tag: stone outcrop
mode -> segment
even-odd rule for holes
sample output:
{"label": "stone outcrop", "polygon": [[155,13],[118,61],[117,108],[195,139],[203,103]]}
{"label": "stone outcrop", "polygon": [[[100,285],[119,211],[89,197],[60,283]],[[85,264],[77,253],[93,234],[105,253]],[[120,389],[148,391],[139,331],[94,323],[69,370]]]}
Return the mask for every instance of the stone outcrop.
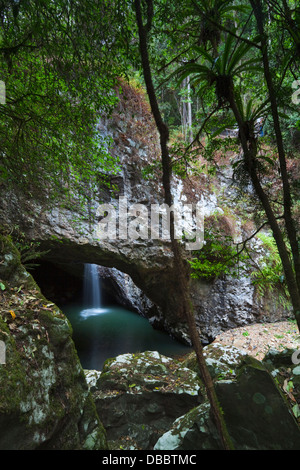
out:
{"label": "stone outcrop", "polygon": [[215,339],[220,333],[236,327],[243,327],[250,324],[257,323],[271,323],[290,318],[291,314],[289,308],[285,308],[280,304],[276,295],[266,294],[262,297],[258,297],[250,276],[241,275],[238,279],[227,276],[223,278],[217,279],[212,282],[205,282],[201,280],[192,280],[191,289],[191,297],[197,313],[196,318],[197,324],[201,330],[204,326],[205,339],[211,340]]}
{"label": "stone outcrop", "polygon": [[101,284],[103,293],[111,297],[119,304],[130,310],[134,310],[142,316],[148,318],[150,322],[152,318],[155,320],[159,314],[159,309],[144,293],[140,288],[138,288],[129,275],[114,268],[108,268],[101,266],[98,267],[98,272],[101,279]]}
{"label": "stone outcrop", "polygon": [[[86,371],[86,376],[100,416],[106,429],[110,447],[118,449],[153,449],[157,451],[218,450],[222,448],[218,433],[211,417],[209,404],[199,378],[194,352],[183,361],[177,361],[154,352],[147,352],[142,354],[127,354],[108,360],[102,372],[94,371]],[[261,363],[236,348],[214,344],[205,348],[206,361],[214,381],[220,405],[222,409],[229,434],[236,450],[300,450],[300,438],[299,415],[296,411],[295,402],[300,399],[299,367],[292,363],[293,350],[287,350],[282,353],[273,350]],[[287,379],[294,384],[294,396],[289,403],[288,389],[284,384]]]}
{"label": "stone outcrop", "polygon": [[72,332],[69,322],[59,309],[44,297],[33,279],[20,263],[20,255],[8,238],[0,235],[0,277],[1,281],[0,300],[1,307],[0,324],[0,342],[5,345],[5,356],[0,366],[0,450],[32,450],[43,449],[50,450],[103,449],[107,448],[105,431],[100,421],[72,340]]}
{"label": "stone outcrop", "polygon": [[[297,367],[292,362],[293,350],[286,350],[280,353],[276,351],[270,352],[262,363],[250,357],[244,352],[232,347],[213,344],[204,349],[208,367],[214,380],[217,394],[224,416],[229,434],[236,450],[300,450],[299,414],[295,407],[299,410],[299,379]],[[208,404],[204,403],[175,421],[171,429],[166,432],[158,441],[155,446],[155,450],[220,449],[220,444],[210,417]],[[294,382],[298,395],[289,401],[286,392],[282,385],[287,378]],[[192,353],[186,364],[195,370],[195,358]]]}
{"label": "stone outcrop", "polygon": [[[179,360],[166,357],[154,351],[122,355],[107,360],[102,371],[83,371],[76,352],[69,323],[60,310],[43,296],[35,282],[21,264],[19,253],[7,237],[1,236],[0,290],[1,302],[0,331],[1,352],[0,363],[0,450],[106,449],[187,450],[221,449],[220,440],[210,416],[210,409],[193,352]],[[300,450],[300,367],[291,361],[295,351],[287,350],[282,352],[270,351],[261,363],[236,348],[213,343],[204,349],[206,362],[214,381],[229,433],[237,450],[273,449]]]}
{"label": "stone outcrop", "polygon": [[204,401],[203,387],[196,373],[177,362],[154,351],[147,351],[143,353],[120,355],[105,362],[102,372],[92,371],[85,371],[88,383],[92,392],[99,416],[105,427],[109,446],[113,449],[127,448],[140,449],[151,449],[164,429],[168,429],[175,419]]}

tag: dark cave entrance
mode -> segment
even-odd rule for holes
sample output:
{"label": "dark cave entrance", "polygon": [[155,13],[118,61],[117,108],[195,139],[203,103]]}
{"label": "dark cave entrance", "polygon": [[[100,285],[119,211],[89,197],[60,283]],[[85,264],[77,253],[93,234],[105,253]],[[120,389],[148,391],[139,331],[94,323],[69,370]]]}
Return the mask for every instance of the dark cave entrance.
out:
{"label": "dark cave entrance", "polygon": [[[127,274],[122,273],[114,268],[107,268],[97,265],[97,273],[101,280],[101,308],[86,309],[84,305],[83,278],[85,265],[81,262],[61,266],[47,261],[40,260],[39,265],[31,272],[45,297],[56,304],[67,317],[72,327],[74,343],[83,368],[101,370],[105,361],[109,358],[122,354],[142,352],[149,350],[157,351],[167,356],[175,356],[190,353],[190,348],[170,336],[165,332],[152,326],[145,315],[140,315],[145,299],[141,298],[139,306],[134,303],[137,299],[136,292],[145,295],[132,282]],[[124,286],[121,285],[122,278],[132,291],[127,298],[124,294]]]}

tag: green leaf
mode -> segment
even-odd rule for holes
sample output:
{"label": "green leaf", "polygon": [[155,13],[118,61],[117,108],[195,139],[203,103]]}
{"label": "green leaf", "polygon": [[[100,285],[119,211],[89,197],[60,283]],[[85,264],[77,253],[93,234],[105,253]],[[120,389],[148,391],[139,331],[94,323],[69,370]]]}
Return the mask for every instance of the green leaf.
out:
{"label": "green leaf", "polygon": [[299,418],[300,416],[300,409],[298,404],[295,404],[292,409],[293,413],[296,418]]}
{"label": "green leaf", "polygon": [[265,155],[260,155],[258,158],[263,160],[270,164],[270,165],[274,166],[274,161],[270,158]]}

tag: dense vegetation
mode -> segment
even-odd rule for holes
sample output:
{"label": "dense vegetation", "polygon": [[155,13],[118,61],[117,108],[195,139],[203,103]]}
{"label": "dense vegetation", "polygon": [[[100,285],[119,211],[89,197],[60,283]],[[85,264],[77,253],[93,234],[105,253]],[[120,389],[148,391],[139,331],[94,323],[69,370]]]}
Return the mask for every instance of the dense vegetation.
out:
{"label": "dense vegetation", "polygon": [[[299,181],[297,175],[299,150],[297,139],[299,123],[299,113],[293,90],[299,70],[299,10],[294,2],[263,2],[256,1],[240,3],[229,1],[191,1],[181,6],[174,4],[159,8],[161,16],[152,14],[152,28],[148,42],[155,47],[158,36],[161,44],[168,45],[169,54],[158,65],[159,71],[169,75],[171,80],[179,86],[187,80],[189,85],[188,93],[189,101],[194,101],[195,130],[187,134],[191,144],[183,149],[180,156],[190,167],[197,143],[200,155],[205,145],[205,155],[213,161],[216,157],[216,148],[226,148],[228,138],[220,140],[221,131],[236,128],[241,158],[232,162],[241,185],[251,184],[258,202],[263,210],[262,227],[267,221],[272,230],[283,266],[284,276],[299,324],[299,244],[298,240],[299,218]],[[293,166],[297,170],[294,175],[288,172]],[[166,25],[165,18],[171,18]],[[191,118],[188,125],[193,126]]]}
{"label": "dense vegetation", "polygon": [[16,184],[29,194],[41,195],[40,187],[47,188],[47,195],[54,198],[67,193],[71,182],[73,190],[81,190],[80,182],[89,181],[91,188],[103,169],[113,170],[114,164],[107,149],[107,144],[96,126],[104,113],[109,113],[116,103],[116,95],[113,90],[117,74],[121,73],[122,66],[112,62],[112,55],[115,45],[112,39],[114,18],[108,19],[110,11],[104,7],[106,2],[43,2],[42,1],[0,1],[1,80],[5,83],[6,99],[0,110],[0,133],[1,137],[0,168],[1,177],[7,183]]}
{"label": "dense vegetation", "polygon": [[[162,118],[168,128],[171,170],[183,176],[187,174],[199,175],[203,168],[196,164],[200,156],[209,163],[208,171],[214,172],[229,148],[242,156],[231,161],[241,189],[250,182],[255,186],[258,225],[270,224],[284,264],[284,283],[288,282],[296,311],[300,308],[295,279],[300,268],[297,235],[299,215],[299,182],[297,177],[299,148],[300,121],[298,109],[299,47],[299,9],[294,1],[247,2],[195,0],[167,2],[160,0],[142,2],[153,81]],[[109,153],[109,144],[99,129],[99,120],[113,110],[117,100],[117,78],[123,76],[144,85],[138,42],[137,22],[132,1],[123,1],[47,2],[29,0],[16,2],[2,1],[0,6],[1,20],[1,79],[5,86],[5,103],[0,104],[0,125],[1,141],[0,168],[2,182],[18,186],[29,195],[43,194],[39,188],[47,188],[47,198],[54,199],[71,191],[87,196],[86,185],[88,180],[90,195],[93,188],[106,173],[116,171],[117,165]],[[220,266],[212,262],[212,274],[218,274]],[[195,276],[200,265],[195,257],[193,264]],[[238,138],[227,137],[234,128]],[[229,248],[229,266],[232,254]]]}
{"label": "dense vegetation", "polygon": [[[299,107],[300,9],[296,0],[247,0],[240,2],[233,0],[103,0],[76,2],[44,0],[0,0],[0,43],[1,79],[5,86],[5,100],[0,99],[0,183],[3,191],[10,186],[17,187],[29,196],[43,193],[50,200],[77,191],[86,196],[85,188],[88,181],[90,192],[106,174],[116,170],[118,164],[110,157],[109,144],[99,130],[99,120],[113,111],[117,98],[117,81],[119,77],[134,79],[145,86],[161,143],[161,162],[166,203],[172,203],[170,187],[172,173],[197,176],[202,168],[198,163],[200,155],[208,164],[209,171],[214,171],[229,148],[239,157],[230,161],[241,191],[251,187],[257,214],[257,229],[270,228],[275,242],[267,240],[275,262],[265,266],[256,277],[256,283],[269,277],[272,283],[280,281],[289,296],[297,322],[300,328],[299,173],[300,122]],[[193,261],[194,275],[204,276],[217,275],[232,267],[233,252],[231,243],[219,243],[214,236]],[[175,241],[173,249],[182,279],[182,293],[187,317],[192,318],[184,267]],[[248,245],[246,239],[237,251],[239,257]],[[203,259],[207,270],[203,273]]]}

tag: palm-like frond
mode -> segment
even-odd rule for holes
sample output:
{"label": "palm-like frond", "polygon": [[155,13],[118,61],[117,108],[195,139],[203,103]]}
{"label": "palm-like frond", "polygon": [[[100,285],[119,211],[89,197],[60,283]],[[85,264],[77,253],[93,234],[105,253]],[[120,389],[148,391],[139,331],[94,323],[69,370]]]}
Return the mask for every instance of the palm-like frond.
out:
{"label": "palm-like frond", "polygon": [[268,99],[258,104],[255,99],[246,100],[246,104],[239,93],[236,93],[235,98],[238,109],[241,116],[244,122],[254,122],[259,119],[263,119],[267,117],[270,113],[270,104]]}
{"label": "palm-like frond", "polygon": [[221,39],[221,32],[219,25],[223,22],[231,18],[233,11],[245,11],[245,6],[234,6],[232,0],[192,0],[196,15],[199,19],[199,44],[205,47],[210,43],[215,54],[220,43]]}
{"label": "palm-like frond", "polygon": [[249,70],[258,70],[259,58],[253,57],[249,57],[248,53],[251,48],[251,44],[242,42],[237,39],[232,35],[228,34],[224,46],[223,51],[216,58],[201,46],[195,46],[194,50],[199,62],[189,62],[179,67],[175,73],[178,76],[180,84],[185,78],[190,77],[190,82],[196,89],[202,82],[206,82],[209,86],[215,84],[217,96],[220,101],[228,101],[233,89],[234,78]]}

